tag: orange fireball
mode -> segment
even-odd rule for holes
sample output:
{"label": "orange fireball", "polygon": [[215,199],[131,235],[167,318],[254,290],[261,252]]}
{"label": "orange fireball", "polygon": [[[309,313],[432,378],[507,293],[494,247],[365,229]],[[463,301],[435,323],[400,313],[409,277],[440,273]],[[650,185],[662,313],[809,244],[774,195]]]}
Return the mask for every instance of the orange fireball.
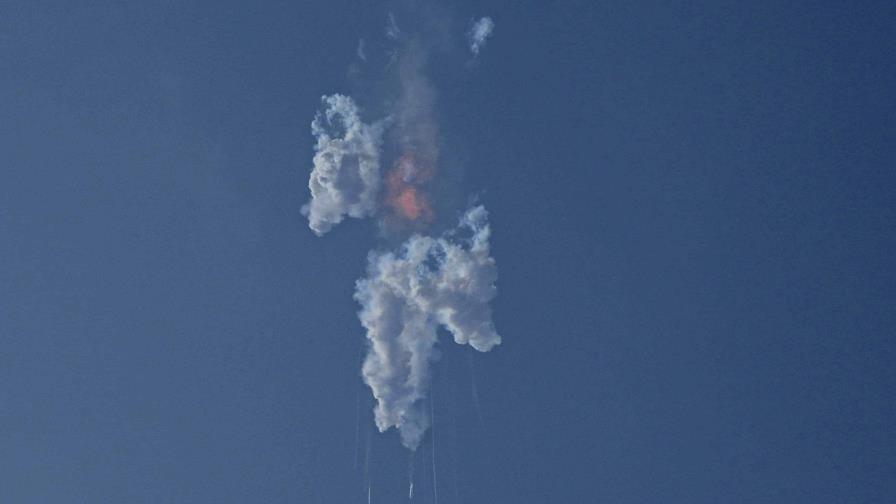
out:
{"label": "orange fireball", "polygon": [[386,199],[386,205],[393,210],[398,217],[411,223],[430,223],[433,218],[433,211],[423,185],[431,179],[435,170],[430,166],[419,163],[412,151],[408,151],[398,160],[392,170],[388,172],[386,179],[387,190]]}

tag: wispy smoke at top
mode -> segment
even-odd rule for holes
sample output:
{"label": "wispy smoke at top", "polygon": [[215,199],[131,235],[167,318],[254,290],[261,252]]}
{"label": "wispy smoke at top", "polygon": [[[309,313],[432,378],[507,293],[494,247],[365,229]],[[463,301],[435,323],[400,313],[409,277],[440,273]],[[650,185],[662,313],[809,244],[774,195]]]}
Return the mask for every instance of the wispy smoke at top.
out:
{"label": "wispy smoke at top", "polygon": [[323,235],[347,216],[362,218],[372,215],[377,207],[377,197],[381,182],[380,165],[380,152],[384,123],[380,122],[369,125],[361,121],[358,107],[350,97],[337,94],[321,98],[327,107],[323,115],[319,112],[312,123],[312,132],[317,140],[309,184],[311,199],[302,209],[302,213],[308,217],[311,229],[318,235]]}
{"label": "wispy smoke at top", "polygon": [[425,74],[426,54],[420,45],[411,42],[401,54],[398,69],[398,78],[401,88],[394,112],[395,123],[391,133],[397,149],[397,157],[386,178],[388,188],[385,205],[392,212],[385,217],[384,224],[393,229],[403,229],[420,230],[433,221],[433,211],[429,191],[429,184],[438,170],[438,127],[435,118],[435,92]]}
{"label": "wispy smoke at top", "polygon": [[483,17],[474,23],[468,32],[469,47],[474,56],[478,56],[481,49],[484,46],[487,39],[492,33],[494,28],[494,23],[490,17]]}
{"label": "wispy smoke at top", "polygon": [[[490,229],[484,207],[478,206],[468,211],[461,220],[460,229],[437,238],[414,235],[396,252],[370,252],[367,277],[357,282],[355,297],[362,306],[359,315],[370,342],[370,351],[364,363],[362,374],[378,402],[374,413],[380,431],[397,426],[404,445],[413,450],[417,447],[430,422],[424,403],[430,380],[430,365],[438,356],[435,350],[438,326],[444,326],[452,335],[457,344],[467,344],[484,353],[502,341],[493,324],[489,303],[495,295],[496,267],[489,250]],[[468,239],[459,238],[463,231],[472,233]]]}

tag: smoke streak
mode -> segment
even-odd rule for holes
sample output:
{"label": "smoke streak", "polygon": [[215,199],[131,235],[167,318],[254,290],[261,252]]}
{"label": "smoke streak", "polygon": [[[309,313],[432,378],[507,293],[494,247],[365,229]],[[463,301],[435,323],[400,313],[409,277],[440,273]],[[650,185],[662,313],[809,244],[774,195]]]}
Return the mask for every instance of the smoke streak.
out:
{"label": "smoke streak", "polygon": [[480,403],[474,368],[473,355],[468,353],[468,360],[470,372],[471,388],[471,397],[473,401],[474,407],[481,430],[484,429],[484,423]]}
{"label": "smoke streak", "polygon": [[[356,401],[355,444],[355,454],[354,469],[358,468],[360,449],[361,414],[361,391],[360,387],[356,385]],[[358,365],[363,362],[364,352],[364,346],[360,345],[357,358]],[[369,450],[369,433],[368,436],[368,445],[367,449]]]}
{"label": "smoke streak", "polygon": [[387,188],[386,205],[394,211],[395,215],[409,222],[417,222],[427,225],[433,220],[434,215],[425,186],[434,175],[434,166],[421,166],[413,151],[407,151],[399,160],[396,165],[386,176]]}
{"label": "smoke streak", "polygon": [[410,458],[408,474],[409,489],[408,494],[408,499],[409,501],[413,499],[414,481],[415,457],[415,451],[411,451]]}
{"label": "smoke streak", "polygon": [[477,56],[488,38],[492,34],[494,27],[494,23],[490,17],[483,17],[474,23],[468,32],[469,47],[474,56]]}
{"label": "smoke streak", "polygon": [[[405,447],[415,451],[434,418],[434,404],[426,412],[425,401],[430,388],[430,366],[440,358],[436,348],[438,328],[446,328],[457,344],[467,344],[484,353],[502,341],[493,324],[490,302],[495,297],[496,265],[490,254],[488,214],[481,205],[464,212],[457,228],[440,234],[428,230],[436,220],[437,179],[440,168],[440,142],[435,89],[426,72],[429,58],[440,44],[427,39],[425,31],[436,25],[426,20],[419,31],[403,16],[401,29],[394,14],[389,12],[386,33],[392,57],[386,70],[398,85],[383,102],[384,118],[373,122],[362,121],[362,111],[351,97],[335,94],[321,98],[325,109],[317,114],[311,126],[316,142],[309,187],[312,197],[301,209],[314,233],[323,235],[347,218],[376,218],[384,238],[406,240],[396,249],[369,252],[366,275],[356,282],[354,298],[360,305],[359,318],[366,332],[368,347],[360,374],[376,400],[373,417],[380,432],[395,426]],[[470,51],[477,54],[495,27],[490,18],[482,18],[471,26],[467,34]],[[358,59],[375,63],[374,45],[360,39],[356,50]],[[356,398],[355,468],[359,457],[360,398]],[[370,440],[368,436],[364,467],[369,502],[371,485],[369,478]],[[435,436],[433,432],[433,497],[437,502]],[[409,498],[413,497],[413,457],[409,472]]]}
{"label": "smoke streak", "polygon": [[401,34],[401,31],[398,26],[394,15],[391,11],[388,15],[388,24],[386,30],[386,36],[390,39],[394,40],[398,39]]}
{"label": "smoke streak", "polygon": [[387,191],[384,202],[386,213],[383,223],[388,229],[400,231],[420,231],[433,221],[434,213],[432,208],[429,184],[436,174],[438,167],[438,126],[434,118],[435,92],[424,71],[427,59],[426,52],[417,42],[410,42],[401,53],[397,73],[400,86],[400,93],[393,112],[394,124],[389,136],[399,154],[392,168],[386,176]]}
{"label": "smoke streak", "polygon": [[457,402],[457,386],[456,382],[452,382],[451,387],[451,417],[452,421],[451,426],[452,454],[452,479],[454,494],[454,504],[459,504],[462,502],[460,497],[459,486],[459,480],[460,478],[458,461],[459,457],[458,414],[456,406]]}
{"label": "smoke streak", "polygon": [[354,463],[353,468],[356,469],[358,468],[360,445],[360,393],[356,388],[356,418],[355,427],[356,425],[355,434],[354,457]]}
{"label": "smoke streak", "polygon": [[431,383],[429,400],[430,406],[431,427],[430,431],[431,437],[431,456],[432,466],[433,486],[434,504],[438,504],[437,472],[436,471],[436,428],[434,410],[434,390]]}

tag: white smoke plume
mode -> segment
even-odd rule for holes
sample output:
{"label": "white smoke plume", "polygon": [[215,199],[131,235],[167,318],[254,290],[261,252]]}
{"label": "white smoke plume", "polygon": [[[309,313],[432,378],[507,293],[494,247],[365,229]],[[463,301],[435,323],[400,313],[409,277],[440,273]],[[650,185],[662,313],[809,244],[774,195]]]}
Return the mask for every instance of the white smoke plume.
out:
{"label": "white smoke plume", "polygon": [[394,14],[390,12],[388,15],[388,22],[386,30],[386,37],[392,40],[396,40],[401,36],[401,31],[396,21]]}
{"label": "white smoke plume", "polygon": [[[463,216],[458,230],[436,238],[419,235],[412,235],[397,252],[370,252],[367,277],[357,282],[355,298],[362,306],[359,316],[367,332],[370,349],[361,371],[376,400],[375,419],[380,432],[392,427],[398,428],[402,442],[409,449],[415,450],[430,423],[424,403],[429,384],[431,363],[438,358],[435,348],[438,326],[443,326],[451,333],[456,343],[469,345],[484,353],[502,341],[493,324],[489,303],[496,293],[496,266],[489,250],[490,229],[485,208],[477,205]],[[465,239],[459,236],[466,232],[473,234]]]}
{"label": "white smoke plume", "polygon": [[309,218],[309,227],[318,235],[323,235],[347,216],[361,218],[372,215],[377,207],[377,198],[381,184],[380,165],[380,149],[384,127],[384,121],[366,125],[361,119],[359,109],[351,97],[335,94],[321,98],[327,109],[322,113],[318,113],[312,123],[312,132],[317,140],[309,184],[311,199],[302,209],[302,213]]}
{"label": "white smoke plume", "polygon": [[491,36],[494,28],[494,23],[490,17],[484,17],[473,23],[467,34],[470,51],[477,57],[481,49],[485,44],[486,40]]}

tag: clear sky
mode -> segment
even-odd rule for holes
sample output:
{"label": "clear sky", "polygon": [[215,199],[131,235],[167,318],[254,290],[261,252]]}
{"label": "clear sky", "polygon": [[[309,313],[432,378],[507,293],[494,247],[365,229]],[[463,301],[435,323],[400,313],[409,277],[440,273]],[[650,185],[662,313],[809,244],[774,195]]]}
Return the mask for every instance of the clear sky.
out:
{"label": "clear sky", "polygon": [[[896,193],[894,10],[892,2],[730,2],[536,1],[451,1],[432,11],[447,46],[426,69],[434,86],[445,176],[460,199],[473,195],[489,209],[499,292],[491,307],[503,343],[485,355],[441,339],[442,360],[434,366],[437,495],[440,503],[827,503],[896,501],[896,370],[896,267]],[[263,2],[4,2],[0,7],[0,501],[12,503],[201,502],[366,503],[363,461],[369,435],[372,502],[406,500],[408,456],[394,431],[372,434],[371,397],[358,376],[363,334],[352,295],[370,249],[382,245],[373,221],[348,220],[318,239],[302,215],[314,147],[309,125],[325,93],[352,93],[374,120],[380,83],[368,67],[381,58],[390,11],[405,29],[404,5],[353,1]],[[431,437],[426,438],[416,457],[416,503],[434,502]],[[474,60],[465,47],[464,30],[483,15],[494,19],[494,32]],[[356,52],[362,37],[368,62],[361,66]]]}

